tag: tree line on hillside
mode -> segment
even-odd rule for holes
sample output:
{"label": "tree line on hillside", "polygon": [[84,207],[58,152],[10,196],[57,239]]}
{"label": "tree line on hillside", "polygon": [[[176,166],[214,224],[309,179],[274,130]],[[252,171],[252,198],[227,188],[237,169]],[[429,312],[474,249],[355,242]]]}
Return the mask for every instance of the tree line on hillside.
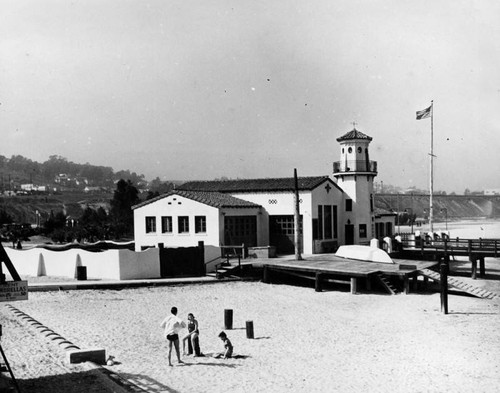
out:
{"label": "tree line on hillside", "polygon": [[89,185],[98,186],[112,186],[116,180],[125,178],[130,180],[135,184],[139,185],[145,183],[145,176],[128,170],[121,170],[115,173],[111,167],[91,165],[90,163],[80,164],[69,161],[64,157],[57,155],[51,155],[48,160],[42,163],[37,162],[19,155],[14,155],[10,158],[0,155],[0,166],[1,184],[2,190],[11,190],[15,185],[27,183],[48,184],[52,184],[59,175],[64,174],[72,178],[86,179]]}
{"label": "tree line on hillside", "polygon": [[140,202],[139,191],[130,180],[120,180],[114,193],[113,198],[110,202],[110,209],[108,214],[102,206],[96,210],[88,207],[84,209],[80,218],[75,221],[69,221],[62,211],[51,215],[44,225],[44,230],[46,235],[50,236],[53,241],[62,243],[74,241],[83,242],[95,242],[99,240],[114,240],[129,239],[133,237],[133,215],[132,206]]}
{"label": "tree line on hillside", "polygon": [[131,181],[121,179],[117,183],[113,198],[110,202],[109,214],[102,206],[96,210],[89,207],[84,209],[81,216],[76,220],[69,220],[68,216],[61,211],[57,212],[51,212],[50,217],[38,228],[33,228],[28,224],[13,224],[5,211],[0,212],[2,227],[1,237],[3,241],[11,241],[15,245],[22,241],[26,241],[31,235],[42,234],[50,238],[56,243],[79,242],[95,242],[101,240],[120,240],[133,238],[133,213],[132,206],[141,202],[139,191]]}

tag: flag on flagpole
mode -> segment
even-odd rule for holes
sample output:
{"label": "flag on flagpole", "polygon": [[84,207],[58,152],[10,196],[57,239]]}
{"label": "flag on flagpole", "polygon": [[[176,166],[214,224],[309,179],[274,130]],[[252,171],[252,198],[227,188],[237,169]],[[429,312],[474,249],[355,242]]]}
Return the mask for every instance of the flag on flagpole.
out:
{"label": "flag on flagpole", "polygon": [[416,119],[419,120],[424,119],[430,117],[432,106],[432,105],[427,108],[423,110],[419,111],[416,112]]}

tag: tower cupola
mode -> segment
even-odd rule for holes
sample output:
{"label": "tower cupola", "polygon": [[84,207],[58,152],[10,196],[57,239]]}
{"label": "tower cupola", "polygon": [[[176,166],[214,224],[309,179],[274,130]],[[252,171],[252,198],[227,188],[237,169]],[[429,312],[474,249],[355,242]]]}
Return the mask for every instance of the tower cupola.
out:
{"label": "tower cupola", "polygon": [[333,163],[333,176],[337,178],[347,176],[351,176],[362,175],[375,177],[377,174],[377,162],[369,160],[369,145],[372,140],[371,137],[361,132],[354,127],[353,129],[337,139],[341,146],[341,156],[339,161]]}

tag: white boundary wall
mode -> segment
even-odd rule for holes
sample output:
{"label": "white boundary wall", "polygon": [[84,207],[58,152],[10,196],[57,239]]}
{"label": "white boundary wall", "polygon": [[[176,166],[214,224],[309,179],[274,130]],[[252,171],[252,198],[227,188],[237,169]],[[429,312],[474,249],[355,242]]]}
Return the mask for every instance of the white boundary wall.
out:
{"label": "white boundary wall", "polygon": [[53,251],[40,248],[25,250],[15,250],[9,247],[5,249],[19,275],[38,276],[43,275],[76,278],[76,266],[87,266],[87,278],[92,279],[109,279],[116,280],[150,278],[160,278],[159,249],[151,249],[141,252],[135,252],[128,250],[108,250],[100,252],[91,252],[79,249],[72,249],[64,251]]}
{"label": "white boundary wall", "polygon": [[141,252],[136,252],[128,250],[119,250],[119,267],[120,275],[119,279],[123,280],[130,279],[160,278],[159,248],[152,248]]}
{"label": "white boundary wall", "polygon": [[[79,249],[73,249],[62,251],[53,251],[41,248],[22,250],[13,249],[9,247],[4,247],[19,275],[32,276],[50,276],[76,278],[76,266],[87,266],[87,279],[109,279],[114,280],[147,279],[161,278],[160,271],[159,248],[151,248],[140,252],[136,252],[124,249],[120,250],[108,250],[100,252],[91,252]],[[207,272],[215,271],[215,264],[220,262],[221,251],[219,247],[211,246],[205,246],[205,261]]]}

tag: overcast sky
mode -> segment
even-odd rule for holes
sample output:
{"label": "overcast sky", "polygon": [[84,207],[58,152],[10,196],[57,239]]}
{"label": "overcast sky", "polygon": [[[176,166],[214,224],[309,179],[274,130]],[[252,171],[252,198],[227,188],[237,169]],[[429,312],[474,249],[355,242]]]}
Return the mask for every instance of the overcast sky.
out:
{"label": "overcast sky", "polygon": [[341,158],[337,138],[351,130],[355,121],[357,129],[372,137],[370,158],[378,162],[378,183],[428,188],[430,139],[430,119],[416,121],[415,111],[427,108],[434,99],[435,190],[462,192],[466,187],[471,189],[500,188],[500,157],[498,140],[500,129],[500,1],[469,1],[397,0],[375,1],[335,0],[214,0],[0,0],[0,154],[9,157],[16,153],[41,163],[54,153],[73,161],[141,172],[149,179],[208,180],[221,176],[247,178],[292,176],[295,167],[300,175],[330,175],[333,162]]}

